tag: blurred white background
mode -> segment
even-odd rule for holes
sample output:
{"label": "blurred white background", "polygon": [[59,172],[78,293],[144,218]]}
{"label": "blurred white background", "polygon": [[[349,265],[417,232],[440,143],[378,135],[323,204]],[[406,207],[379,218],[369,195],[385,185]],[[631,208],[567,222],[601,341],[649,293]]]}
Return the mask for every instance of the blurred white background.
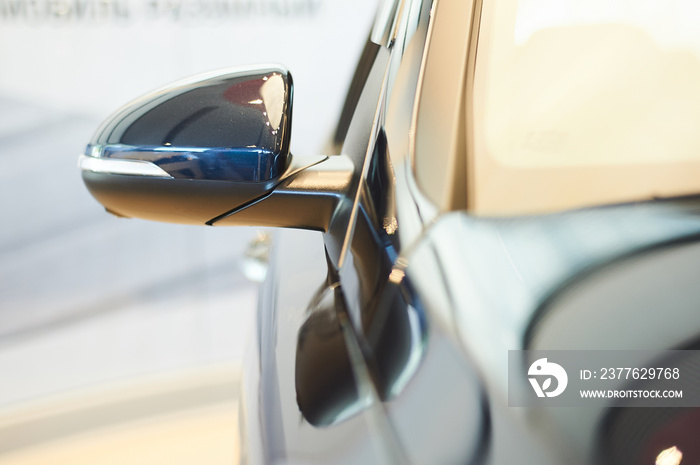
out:
{"label": "blurred white background", "polygon": [[336,0],[0,0],[0,193],[0,414],[41,399],[138,377],[213,366],[236,370],[253,323],[258,286],[245,278],[238,263],[256,230],[247,228],[217,228],[170,225],[115,218],[105,213],[84,187],[76,166],[78,156],[102,119],[127,101],[172,81],[204,71],[243,64],[274,62],[284,64],[295,78],[292,153],[318,154],[331,134],[376,9],[376,0],[343,2]]}
{"label": "blurred white background", "polygon": [[0,0],[0,95],[15,101],[37,104],[44,108],[102,118],[128,101],[175,79],[208,70],[238,65],[260,63],[279,63],[291,70],[295,81],[293,149],[298,153],[317,152],[334,124],[355,64],[371,26],[377,0],[342,1],[338,0]]}

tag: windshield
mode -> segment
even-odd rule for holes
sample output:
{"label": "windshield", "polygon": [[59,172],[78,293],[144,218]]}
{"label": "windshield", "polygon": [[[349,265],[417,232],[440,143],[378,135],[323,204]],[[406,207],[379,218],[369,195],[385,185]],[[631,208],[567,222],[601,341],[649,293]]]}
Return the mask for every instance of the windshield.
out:
{"label": "windshield", "polygon": [[[537,211],[700,192],[700,136],[700,36],[697,32],[700,3],[694,0],[533,0],[501,0],[484,2],[475,71],[473,149],[477,167],[476,189],[472,194],[472,205],[483,211]],[[503,193],[504,189],[533,192],[514,202]]]}

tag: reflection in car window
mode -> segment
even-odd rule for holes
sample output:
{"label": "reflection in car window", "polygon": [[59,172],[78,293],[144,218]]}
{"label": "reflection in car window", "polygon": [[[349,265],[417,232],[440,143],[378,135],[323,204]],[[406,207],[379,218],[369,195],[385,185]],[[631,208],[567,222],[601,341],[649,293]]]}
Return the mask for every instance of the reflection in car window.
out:
{"label": "reflection in car window", "polygon": [[[489,180],[477,173],[471,199],[477,210],[493,212],[513,210],[513,200],[527,212],[694,193],[700,191],[700,183],[687,177],[688,168],[696,175],[700,172],[700,139],[696,135],[700,120],[700,39],[694,19],[700,11],[700,4],[690,0],[675,0],[663,3],[650,0],[596,0],[581,2],[570,0],[501,0],[484,5],[476,66],[474,112],[474,143],[475,169],[489,174]],[[512,197],[502,190],[505,186],[519,193]],[[619,169],[634,166],[634,173]],[[671,170],[670,163],[684,163]],[[547,199],[556,191],[559,199]],[[536,189],[542,195],[530,196]]]}
{"label": "reflection in car window", "polygon": [[[556,1],[558,8],[550,8],[550,0],[519,1],[517,9],[508,11],[509,6],[505,1],[504,15],[494,15],[495,26],[485,107],[487,147],[500,162],[518,165],[607,164],[700,158],[700,138],[695,137],[700,121],[700,38],[696,24],[683,18],[698,17],[691,12],[700,13],[700,5],[685,1],[665,2],[630,0]],[[691,9],[669,8],[686,4]]]}

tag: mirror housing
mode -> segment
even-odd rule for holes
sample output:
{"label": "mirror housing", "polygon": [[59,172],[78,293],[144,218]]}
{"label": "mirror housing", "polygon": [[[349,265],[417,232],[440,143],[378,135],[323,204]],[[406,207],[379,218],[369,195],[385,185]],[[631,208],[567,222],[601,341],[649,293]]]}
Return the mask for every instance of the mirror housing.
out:
{"label": "mirror housing", "polygon": [[[100,126],[79,161],[83,179],[89,191],[109,212],[119,216],[188,224],[237,224],[296,227],[326,230],[339,196],[347,186],[353,169],[346,157],[292,157],[289,151],[293,87],[290,73],[279,66],[260,66],[210,73],[178,82],[153,92],[124,106]],[[264,200],[265,206],[231,220],[230,216]],[[309,216],[277,211],[281,207],[308,210]],[[291,191],[301,194],[313,192],[301,205]],[[319,205],[328,217],[321,219]]]}

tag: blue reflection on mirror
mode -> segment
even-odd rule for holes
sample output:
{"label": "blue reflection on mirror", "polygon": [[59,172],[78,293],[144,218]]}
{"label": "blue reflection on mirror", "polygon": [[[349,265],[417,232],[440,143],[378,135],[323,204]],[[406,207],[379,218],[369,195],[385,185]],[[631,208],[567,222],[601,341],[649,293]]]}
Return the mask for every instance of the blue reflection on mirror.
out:
{"label": "blue reflection on mirror", "polygon": [[278,177],[288,168],[291,121],[292,85],[291,74],[280,68],[258,68],[204,76],[175,84],[134,101],[117,112],[102,125],[86,149],[86,155],[99,158],[148,161],[160,167],[174,178],[221,181],[266,182]]}

